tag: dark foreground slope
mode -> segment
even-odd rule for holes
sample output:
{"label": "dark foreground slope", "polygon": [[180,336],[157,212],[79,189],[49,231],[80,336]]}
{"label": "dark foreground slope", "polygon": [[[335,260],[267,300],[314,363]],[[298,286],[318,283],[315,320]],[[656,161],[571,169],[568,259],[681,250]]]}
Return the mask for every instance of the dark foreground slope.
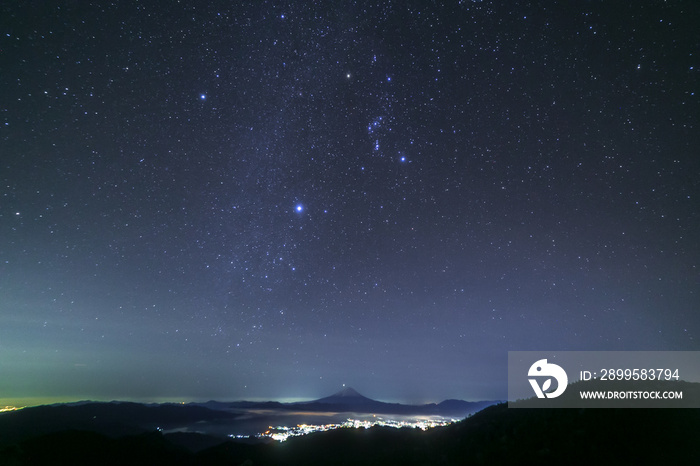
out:
{"label": "dark foreground slope", "polygon": [[178,426],[182,424],[234,418],[234,413],[210,410],[199,406],[187,406],[167,404],[146,405],[137,403],[121,402],[104,403],[98,402],[85,402],[77,404],[66,404],[32,407],[0,415],[0,447],[5,444],[21,441],[26,438],[70,430],[95,432],[111,437],[119,437],[156,431],[158,427]]}
{"label": "dark foreground slope", "polygon": [[224,464],[229,459],[239,461],[250,459],[255,464],[363,464],[378,465],[395,464],[418,465],[506,464],[552,464],[555,460],[568,465],[617,464],[697,464],[700,459],[700,410],[602,410],[544,410],[514,410],[497,404],[459,423],[425,432],[411,429],[374,428],[369,430],[339,430],[290,440],[282,444],[269,445],[249,453],[259,456],[241,457],[231,443],[206,450],[199,457],[203,464]]}
{"label": "dark foreground slope", "polygon": [[25,465],[138,464],[203,465],[244,464],[361,464],[452,465],[475,464],[550,464],[554,460],[566,464],[698,464],[700,460],[700,410],[690,409],[600,409],[578,410],[557,409],[519,410],[509,409],[504,405],[495,405],[459,423],[425,432],[412,429],[373,428],[369,429],[343,429],[291,439],[286,442],[251,445],[229,442],[195,453],[176,446],[160,433],[153,433],[113,438],[92,432],[67,431],[34,437],[0,448],[0,464]]}

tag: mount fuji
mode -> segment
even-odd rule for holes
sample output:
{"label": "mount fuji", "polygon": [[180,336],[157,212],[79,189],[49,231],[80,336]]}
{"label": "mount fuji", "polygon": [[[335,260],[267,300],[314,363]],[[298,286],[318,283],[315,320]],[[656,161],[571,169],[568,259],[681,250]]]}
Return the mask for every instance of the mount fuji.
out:
{"label": "mount fuji", "polygon": [[321,412],[325,411],[394,414],[448,415],[462,417],[499,402],[494,400],[471,402],[460,400],[446,400],[438,404],[434,403],[419,405],[410,405],[378,401],[364,396],[351,387],[347,387],[329,396],[312,401],[284,404],[287,408],[302,409],[312,412]]}
{"label": "mount fuji", "polygon": [[362,395],[354,389],[350,387],[347,387],[329,396],[314,401],[311,403],[334,404],[348,404],[352,405],[378,403],[378,402]]}

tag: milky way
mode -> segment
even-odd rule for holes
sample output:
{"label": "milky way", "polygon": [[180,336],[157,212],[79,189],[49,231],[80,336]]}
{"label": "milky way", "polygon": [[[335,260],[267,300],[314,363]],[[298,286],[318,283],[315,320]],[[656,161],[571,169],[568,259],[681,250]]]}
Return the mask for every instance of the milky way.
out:
{"label": "milky way", "polygon": [[0,398],[187,399],[312,398],[332,393],[346,382],[372,398],[410,402],[504,398],[508,350],[699,350],[700,171],[698,2],[486,2],[294,2],[142,2],[3,5],[0,69]]}

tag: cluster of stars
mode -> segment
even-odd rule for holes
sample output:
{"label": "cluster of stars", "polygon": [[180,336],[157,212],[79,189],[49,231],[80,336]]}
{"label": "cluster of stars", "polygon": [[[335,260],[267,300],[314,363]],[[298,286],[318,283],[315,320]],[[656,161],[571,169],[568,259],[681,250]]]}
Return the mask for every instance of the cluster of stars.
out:
{"label": "cluster of stars", "polygon": [[[7,97],[0,107],[0,277],[1,341],[8,357],[33,367],[31,386],[44,386],[37,361],[87,365],[106,377],[118,354],[135,359],[151,353],[161,369],[153,378],[124,367],[124,380],[149,380],[142,391],[158,391],[157,375],[196,393],[302,384],[311,378],[335,386],[340,376],[373,379],[388,387],[403,385],[441,391],[437,398],[462,398],[469,382],[455,375],[487,353],[497,359],[509,349],[690,349],[697,343],[698,191],[697,57],[693,5],[646,8],[577,4],[537,6],[527,2],[460,2],[456,5],[378,1],[369,9],[353,3],[340,10],[320,2],[293,2],[284,6],[237,1],[223,9],[200,5],[89,4],[82,8],[47,6],[51,21],[38,21],[29,4],[5,8],[10,28],[0,44],[7,57],[0,83]],[[498,362],[484,374],[484,386],[502,386]],[[190,384],[184,366],[202,368]]]}

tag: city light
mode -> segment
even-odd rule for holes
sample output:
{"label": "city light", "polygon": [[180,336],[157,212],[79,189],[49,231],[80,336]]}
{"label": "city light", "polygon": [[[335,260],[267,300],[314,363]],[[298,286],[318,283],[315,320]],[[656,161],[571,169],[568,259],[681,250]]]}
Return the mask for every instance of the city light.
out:
{"label": "city light", "polygon": [[0,407],[0,413],[10,411],[15,411],[23,408],[19,407],[11,406],[3,406],[5,407]]}
{"label": "city light", "polygon": [[[419,428],[424,431],[431,428],[445,426],[457,421],[456,419],[433,419],[406,421],[399,421],[387,419],[377,418],[371,421],[365,420],[348,419],[344,422],[340,424],[332,424],[314,425],[300,424],[295,427],[279,426],[274,427],[270,425],[266,432],[257,434],[256,438],[268,438],[282,442],[291,437],[303,436],[315,432],[323,432],[343,428],[364,428],[366,429],[377,426],[397,428]],[[234,435],[228,436],[234,438]]]}

